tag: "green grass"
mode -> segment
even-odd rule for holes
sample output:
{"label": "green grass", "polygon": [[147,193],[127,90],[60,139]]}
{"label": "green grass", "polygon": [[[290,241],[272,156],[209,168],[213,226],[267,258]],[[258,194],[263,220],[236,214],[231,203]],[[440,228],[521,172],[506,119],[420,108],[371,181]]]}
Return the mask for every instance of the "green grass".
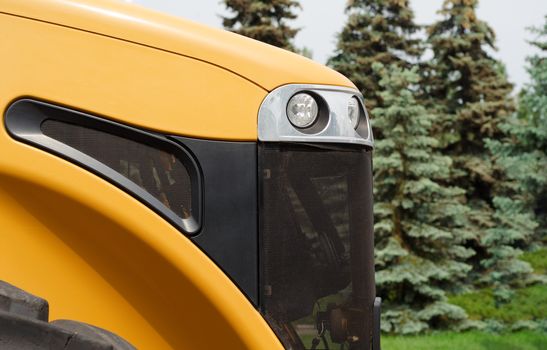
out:
{"label": "green grass", "polygon": [[543,248],[537,250],[533,252],[527,252],[521,255],[520,259],[529,263],[534,268],[534,272],[538,274],[546,274],[547,270],[547,248]]}
{"label": "green grass", "polygon": [[[461,350],[547,350],[547,333],[539,331],[526,331],[494,333],[475,331],[461,332],[438,332],[424,335],[406,336],[382,335],[382,350]],[[449,297],[449,301],[464,308],[472,320],[483,320],[494,319],[508,325],[524,320],[539,320],[547,318],[547,284],[531,286],[515,290],[515,294],[509,302],[496,308],[492,289],[484,289],[469,293]],[[530,263],[536,274],[547,274],[547,248],[543,248],[536,251],[523,254],[521,259]],[[309,347],[313,335],[303,337],[305,344]],[[331,344],[330,349],[339,349]]]}
{"label": "green grass", "polygon": [[[535,320],[547,318],[547,285],[535,285],[515,290],[514,296],[509,302],[497,308],[494,301],[493,291],[490,289],[483,289],[475,292],[452,296],[448,299],[451,303],[458,305],[465,309],[471,319],[476,320],[495,319],[507,323],[513,323],[520,320]],[[522,255],[521,259],[530,263],[533,268],[535,273],[544,275],[547,270],[547,249],[543,248],[533,252],[528,252]]]}
{"label": "green grass", "polygon": [[[381,341],[383,350],[420,350],[424,349],[431,350],[542,350],[547,349],[547,333],[528,331],[498,334],[474,331],[461,333],[451,332],[441,332],[428,335],[408,336],[396,336],[382,335]],[[304,342],[308,350],[310,347],[312,336],[305,337]],[[339,345],[329,344],[329,349],[338,349]],[[323,349],[323,343],[319,344],[318,349]]]}
{"label": "green grass", "polygon": [[382,336],[382,350],[414,350],[418,349],[439,350],[458,350],[462,349],[469,350],[538,350],[547,349],[547,333],[525,331],[521,332],[497,334],[476,332],[467,332],[463,333],[445,332],[419,336]]}
{"label": "green grass", "polygon": [[547,317],[547,285],[535,285],[528,287],[516,290],[514,296],[511,301],[497,308],[494,301],[493,293],[491,289],[484,289],[476,292],[453,296],[449,298],[450,302],[465,309],[468,314],[470,319],[475,320],[495,319],[507,323],[513,323],[520,320],[532,320],[543,319]]}

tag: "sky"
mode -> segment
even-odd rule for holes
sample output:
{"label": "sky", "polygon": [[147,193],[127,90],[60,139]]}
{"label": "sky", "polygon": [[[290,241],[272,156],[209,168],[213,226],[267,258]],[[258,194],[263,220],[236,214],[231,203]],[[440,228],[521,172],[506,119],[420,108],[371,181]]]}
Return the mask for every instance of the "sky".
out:
{"label": "sky", "polygon": [[[480,0],[477,12],[479,18],[486,21],[494,30],[497,36],[497,51],[493,52],[493,56],[505,63],[510,81],[515,84],[518,91],[529,79],[525,69],[525,57],[538,51],[526,42],[534,37],[525,29],[530,26],[542,26],[547,10],[547,0]],[[302,8],[297,19],[290,24],[301,29],[294,41],[297,47],[306,47],[312,50],[314,60],[324,64],[336,48],[336,35],[342,28],[345,22],[344,8],[347,0],[300,0]],[[205,24],[218,28],[222,27],[220,15],[227,13],[220,0],[200,0],[196,1],[164,0],[126,0],[140,5]],[[415,12],[417,24],[429,24],[439,18],[436,13],[442,4],[443,0],[410,0],[411,5]]]}

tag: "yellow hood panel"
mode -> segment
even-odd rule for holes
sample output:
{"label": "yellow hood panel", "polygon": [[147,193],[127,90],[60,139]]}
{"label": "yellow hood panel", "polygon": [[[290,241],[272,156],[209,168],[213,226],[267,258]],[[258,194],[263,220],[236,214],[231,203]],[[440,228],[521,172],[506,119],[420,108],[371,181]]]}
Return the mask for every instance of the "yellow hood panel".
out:
{"label": "yellow hood panel", "polygon": [[121,1],[103,0],[0,0],[0,11],[6,13],[35,19],[104,35],[179,54],[210,63],[237,74],[269,91],[279,86],[291,83],[323,84],[354,87],[351,81],[335,71],[304,57],[236,34],[202,25],[186,20],[163,14]]}

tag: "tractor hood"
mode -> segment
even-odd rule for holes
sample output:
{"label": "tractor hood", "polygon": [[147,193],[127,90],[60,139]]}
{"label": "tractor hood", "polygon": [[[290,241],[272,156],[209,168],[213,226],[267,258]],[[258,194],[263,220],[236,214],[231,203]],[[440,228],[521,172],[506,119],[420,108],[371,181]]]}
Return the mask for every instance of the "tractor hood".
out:
{"label": "tractor hood", "polygon": [[323,84],[350,87],[355,87],[349,80],[340,74],[322,65],[299,55],[226,31],[212,28],[186,20],[152,11],[139,6],[121,1],[105,0],[0,0],[0,12],[38,20],[54,24],[94,33],[158,49],[209,63],[232,72],[250,81],[269,92],[279,86],[291,83],[312,84]]}

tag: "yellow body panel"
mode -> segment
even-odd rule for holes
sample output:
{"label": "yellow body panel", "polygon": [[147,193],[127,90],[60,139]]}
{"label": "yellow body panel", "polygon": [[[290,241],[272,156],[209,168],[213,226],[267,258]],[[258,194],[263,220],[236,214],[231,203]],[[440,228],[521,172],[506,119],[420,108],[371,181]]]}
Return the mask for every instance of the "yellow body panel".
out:
{"label": "yellow body panel", "polygon": [[278,86],[290,83],[313,83],[355,87],[352,83],[342,75],[304,57],[228,32],[207,27],[193,22],[151,11],[122,1],[104,0],[0,0],[0,11],[12,13],[22,16],[36,18],[47,22],[62,23],[63,25],[132,41],[206,61],[238,74],[268,90],[272,90]]}
{"label": "yellow body panel", "polygon": [[[117,333],[141,349],[281,349],[281,344],[257,310],[219,268],[187,238],[147,207],[121,190],[79,167],[48,153],[16,141],[8,135],[3,122],[0,129],[0,278],[50,301],[50,319],[72,319],[90,323]],[[242,37],[150,11],[118,1],[18,0],[0,0],[0,32],[4,33],[0,42],[0,109],[3,113],[15,99],[30,97],[85,111],[127,124],[171,134],[210,139],[257,141],[257,110],[268,92],[278,86],[291,83],[310,83],[354,86],[346,78],[305,58]]]}
{"label": "yellow body panel", "polygon": [[194,59],[115,39],[46,23],[8,15],[0,14],[0,30],[6,34],[0,42],[2,88],[2,99],[12,100],[24,96],[32,96],[103,115],[122,122],[167,133],[214,139],[237,140],[257,140],[257,110],[267,92],[252,83],[228,71]]}
{"label": "yellow body panel", "polygon": [[[73,319],[96,325],[117,333],[141,349],[280,349],[280,343],[261,315],[224,273],[188,239],[154,212],[126,193],[94,175],[60,158],[14,140],[6,132],[3,120],[0,130],[0,278],[50,301],[50,319]],[[2,115],[13,100],[28,96],[87,111],[129,124],[173,134],[226,140],[256,140],[256,113],[266,91],[255,84],[225,69],[198,60],[113,38],[2,13],[0,17],[0,31],[7,34],[0,41],[0,108]]]}
{"label": "yellow body panel", "polygon": [[74,319],[93,324],[117,333],[141,349],[281,349],[277,339],[262,317],[219,268],[188,239],[156,214],[132,197],[90,173],[57,157],[10,139],[4,130],[0,130],[0,224],[1,230],[0,279],[48,299],[51,319]]}

